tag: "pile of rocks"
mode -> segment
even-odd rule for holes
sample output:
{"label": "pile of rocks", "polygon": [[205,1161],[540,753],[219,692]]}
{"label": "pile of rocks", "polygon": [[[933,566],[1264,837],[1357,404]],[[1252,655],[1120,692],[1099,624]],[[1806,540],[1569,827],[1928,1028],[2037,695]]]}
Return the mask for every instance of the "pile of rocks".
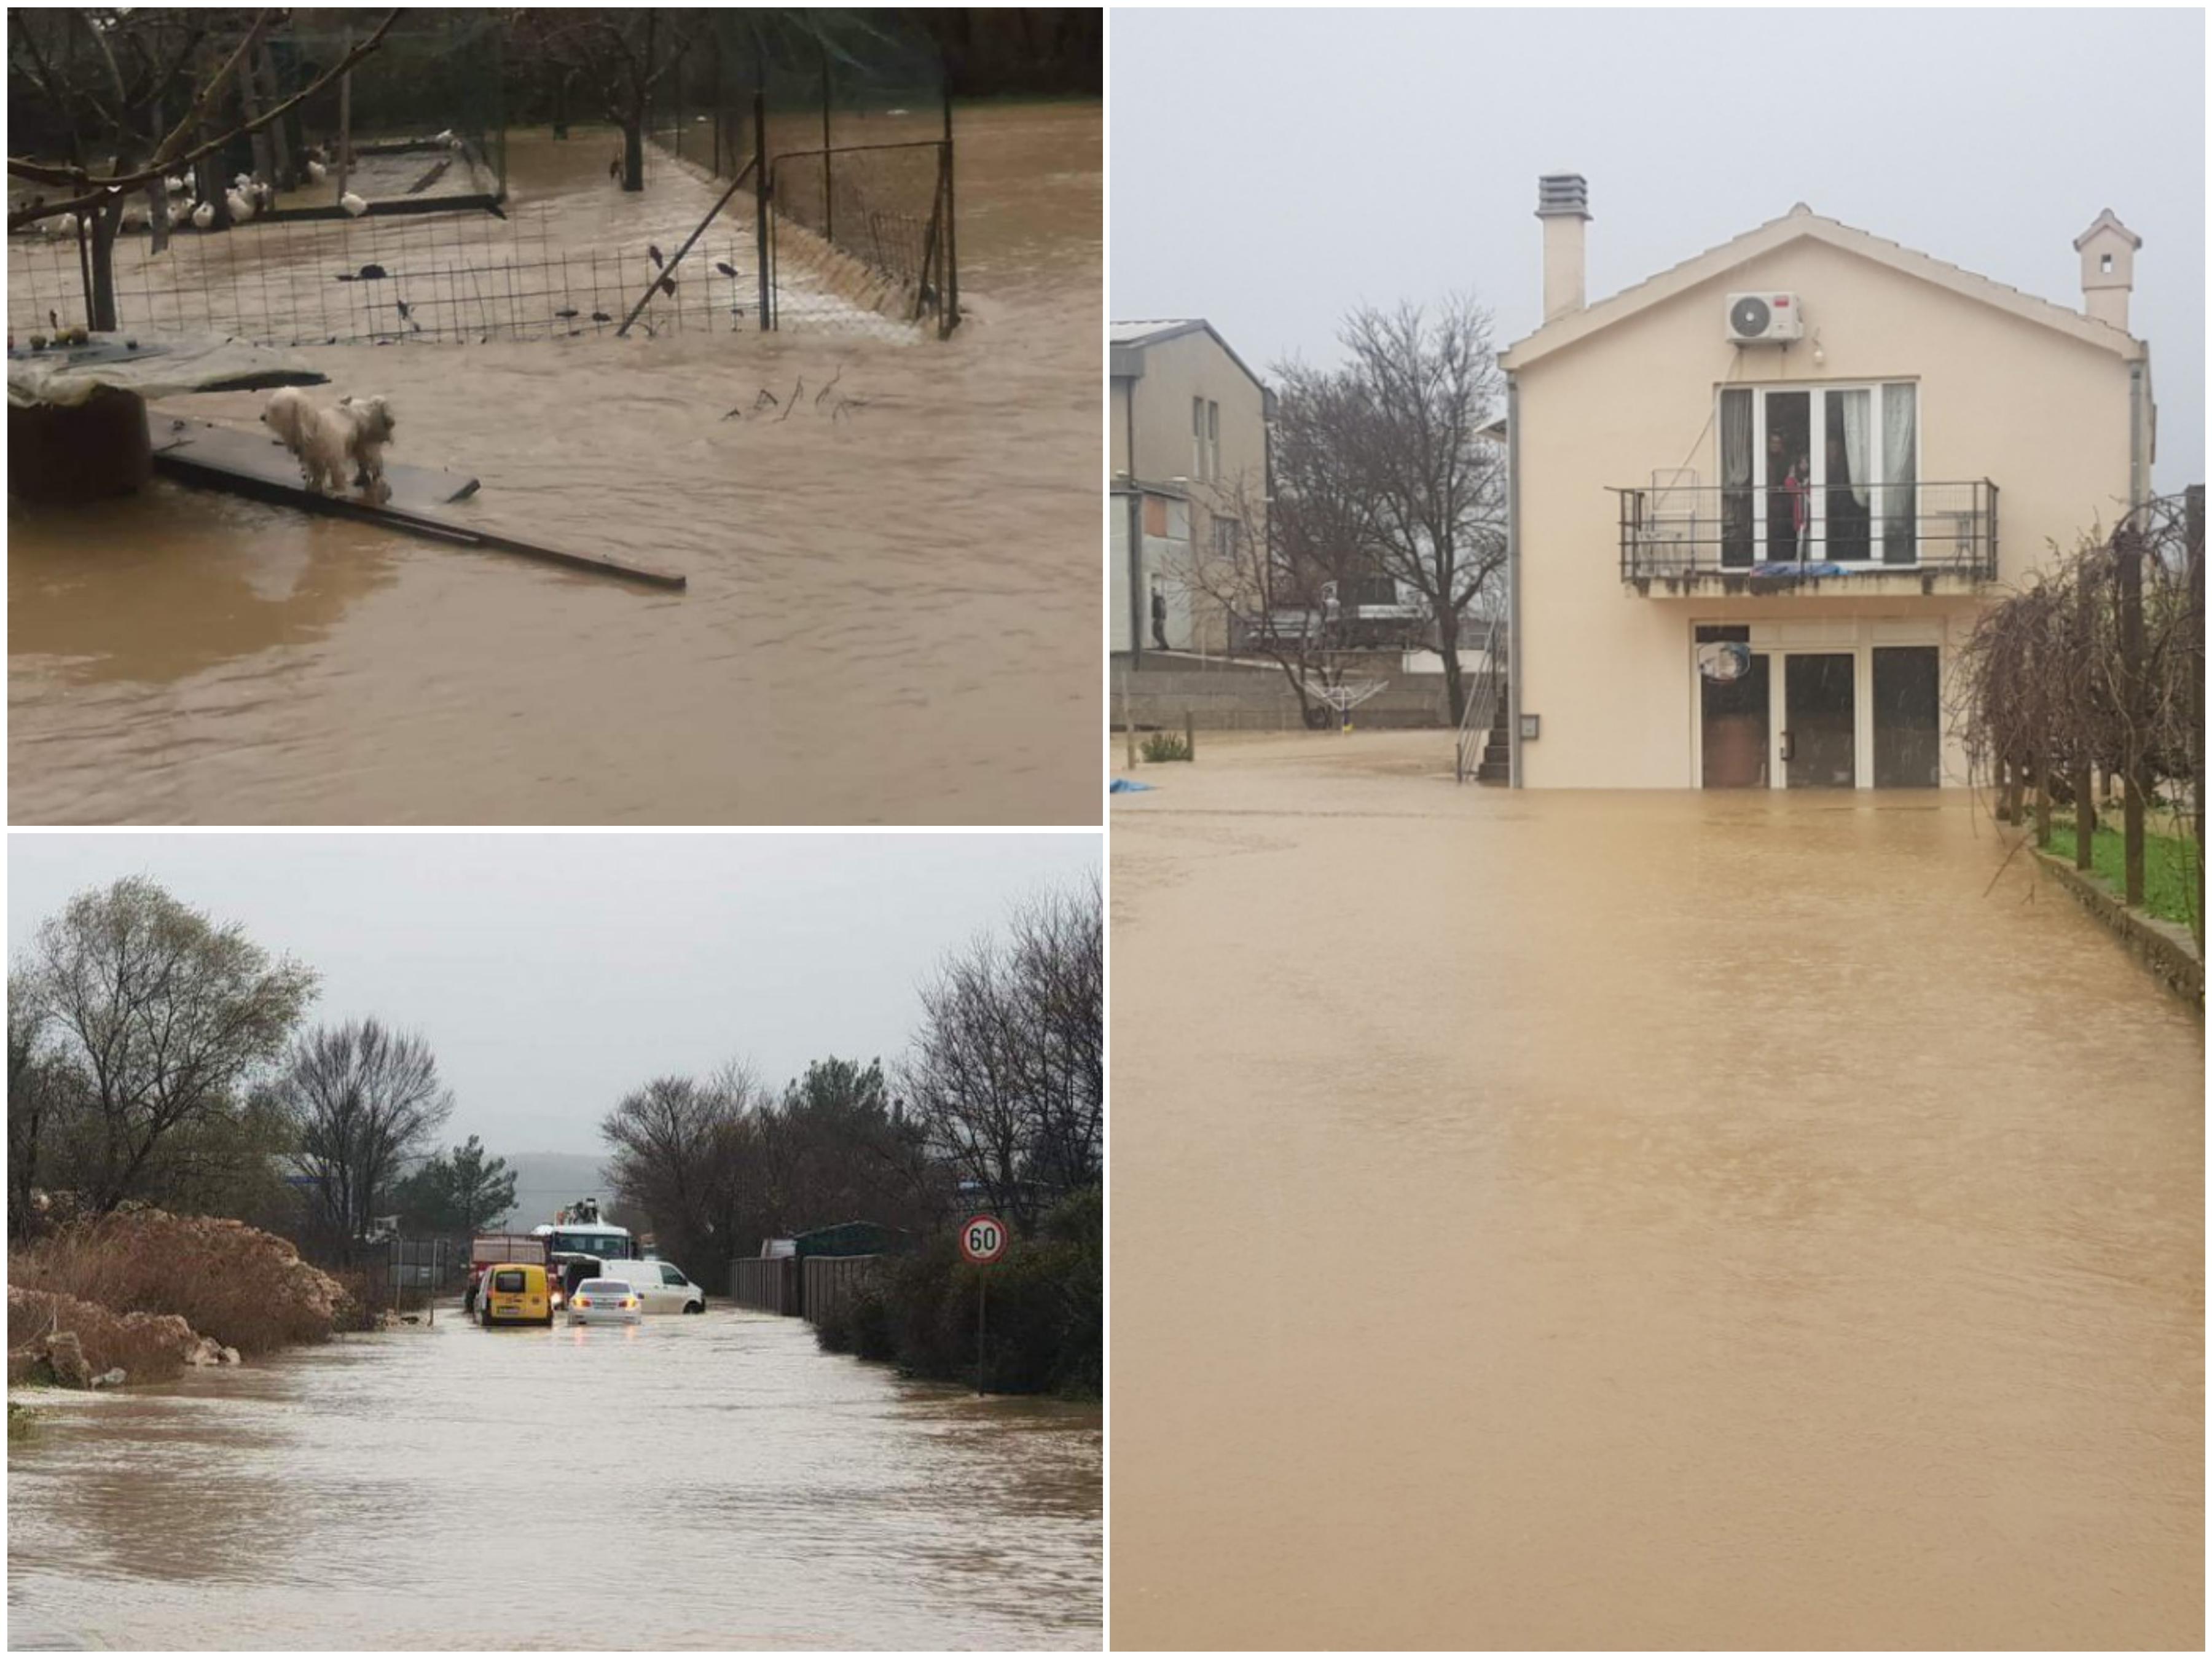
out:
{"label": "pile of rocks", "polygon": [[10,1257],[11,1280],[112,1307],[162,1310],[179,1316],[194,1329],[248,1354],[272,1352],[289,1344],[323,1340],[337,1328],[349,1299],[339,1281],[304,1261],[289,1241],[236,1220],[179,1214],[128,1202],[106,1217],[76,1216]]}
{"label": "pile of rocks", "polygon": [[8,1380],[86,1389],[116,1385],[128,1380],[157,1381],[175,1376],[193,1361],[188,1358],[204,1343],[179,1316],[138,1312],[123,1314],[67,1295],[9,1286]]}
{"label": "pile of rocks", "polygon": [[236,1365],[241,1364],[241,1356],[237,1349],[219,1344],[213,1338],[203,1336],[197,1339],[194,1347],[184,1356],[184,1364],[189,1366]]}

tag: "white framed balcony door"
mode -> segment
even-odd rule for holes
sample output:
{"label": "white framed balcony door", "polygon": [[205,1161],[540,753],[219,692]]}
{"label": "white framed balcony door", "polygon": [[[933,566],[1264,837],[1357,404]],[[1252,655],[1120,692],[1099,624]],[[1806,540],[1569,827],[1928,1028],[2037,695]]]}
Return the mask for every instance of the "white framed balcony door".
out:
{"label": "white framed balcony door", "polygon": [[1719,392],[1720,476],[1724,489],[1723,566],[1742,568],[1761,563],[1914,564],[1917,562],[1917,487],[1920,475],[1917,386],[1908,381],[1850,385],[1817,383],[1723,387]]}

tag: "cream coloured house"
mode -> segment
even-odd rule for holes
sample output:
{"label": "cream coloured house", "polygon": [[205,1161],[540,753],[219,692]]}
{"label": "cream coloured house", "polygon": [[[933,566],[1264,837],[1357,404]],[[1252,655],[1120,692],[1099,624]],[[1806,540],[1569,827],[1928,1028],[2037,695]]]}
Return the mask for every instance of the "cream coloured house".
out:
{"label": "cream coloured house", "polygon": [[1114,322],[1109,338],[1109,538],[1112,552],[1110,644],[1113,653],[1139,658],[1152,650],[1219,653],[1229,645],[1227,618],[1194,589],[1191,560],[1216,548],[1222,538],[1264,533],[1272,393],[1204,319]]}
{"label": "cream coloured house", "polygon": [[2084,305],[2070,310],[1812,212],[1805,205],[1593,306],[1583,301],[1584,180],[1562,174],[1540,182],[1546,322],[1506,351],[1513,627],[1509,678],[1515,783],[1533,787],[1926,787],[1964,783],[1964,756],[1946,729],[1943,694],[1955,648],[1988,597],[2148,496],[2154,431],[2147,346],[2126,331],[2136,238],[2107,210],[2079,237]]}

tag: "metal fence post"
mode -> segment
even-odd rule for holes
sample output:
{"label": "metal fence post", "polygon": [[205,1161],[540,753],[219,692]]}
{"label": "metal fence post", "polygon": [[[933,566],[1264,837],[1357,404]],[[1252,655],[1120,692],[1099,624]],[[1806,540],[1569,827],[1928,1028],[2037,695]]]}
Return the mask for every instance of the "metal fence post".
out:
{"label": "metal fence post", "polygon": [[2204,520],[2204,485],[2200,483],[2186,489],[2185,507],[2190,615],[2189,643],[2191,709],[2190,757],[2194,836],[2195,884],[2192,908],[2193,928],[2201,959],[2205,942],[2205,836],[2204,817],[2205,667],[2204,647],[2205,598],[2203,560]]}
{"label": "metal fence post", "polygon": [[765,332],[772,327],[772,278],[769,243],[769,167],[766,149],[764,91],[757,81],[753,102],[755,142],[757,225],[756,232],[759,293],[757,305],[759,330]]}
{"label": "metal fence post", "polygon": [[2144,641],[2142,600],[2142,543],[2136,532],[2124,526],[2113,538],[2118,596],[2121,661],[2124,750],[2124,901],[2131,907],[2141,907],[2144,900],[2144,822],[2145,746],[2142,663]]}
{"label": "metal fence post", "polygon": [[954,141],[950,69],[944,70],[943,118],[945,158],[945,220],[942,246],[945,271],[944,289],[944,333],[947,335],[957,327],[960,320],[955,223],[956,218],[955,179],[956,155]]}
{"label": "metal fence post", "polygon": [[823,216],[823,240],[834,245],[835,236],[831,161],[831,84],[830,59],[826,43],[820,47],[821,60]]}
{"label": "metal fence post", "polygon": [[[2093,756],[2087,738],[2089,726],[2087,709],[2078,709],[2071,785],[2075,799],[2075,868],[2085,872],[2093,867],[2092,851],[2096,819],[2094,800]],[[2077,663],[2087,664],[2094,647],[2094,562],[2085,559],[2078,565],[2075,647]]]}

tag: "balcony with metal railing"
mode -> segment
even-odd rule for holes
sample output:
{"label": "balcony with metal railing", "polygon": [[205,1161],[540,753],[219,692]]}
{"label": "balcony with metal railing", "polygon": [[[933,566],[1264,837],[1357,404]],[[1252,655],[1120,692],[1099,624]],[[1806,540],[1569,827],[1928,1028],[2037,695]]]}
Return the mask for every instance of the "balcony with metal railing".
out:
{"label": "balcony with metal railing", "polygon": [[1820,487],[1658,485],[1618,489],[1621,576],[1638,593],[1675,597],[1727,593],[1966,593],[1995,580],[1997,570],[1998,489],[1983,481]]}

